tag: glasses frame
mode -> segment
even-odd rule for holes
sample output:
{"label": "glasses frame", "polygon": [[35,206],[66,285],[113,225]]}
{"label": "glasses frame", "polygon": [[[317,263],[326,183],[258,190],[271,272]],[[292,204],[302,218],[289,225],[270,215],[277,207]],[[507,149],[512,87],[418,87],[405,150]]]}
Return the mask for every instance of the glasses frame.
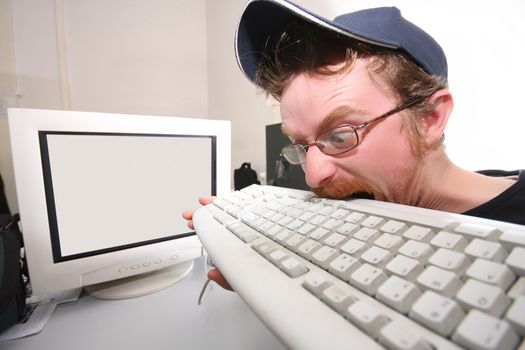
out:
{"label": "glasses frame", "polygon": [[[295,143],[287,145],[282,148],[282,153],[285,158],[290,164],[297,165],[305,163],[308,149],[313,146],[317,146],[322,153],[331,156],[336,156],[348,152],[356,147],[360,144],[361,140],[357,131],[371,124],[415,105],[421,102],[431,96],[424,96],[403,104],[381,115],[356,126],[349,124],[341,124],[334,128],[326,130],[319,134],[314,141],[307,143]],[[323,150],[324,148],[323,144],[318,142],[319,137],[329,132],[342,127],[348,127],[352,129],[356,138],[356,142],[354,146],[337,153],[327,153]],[[287,155],[288,150],[293,147],[295,148],[298,146],[302,147],[304,151],[304,160],[299,162],[291,161]]]}

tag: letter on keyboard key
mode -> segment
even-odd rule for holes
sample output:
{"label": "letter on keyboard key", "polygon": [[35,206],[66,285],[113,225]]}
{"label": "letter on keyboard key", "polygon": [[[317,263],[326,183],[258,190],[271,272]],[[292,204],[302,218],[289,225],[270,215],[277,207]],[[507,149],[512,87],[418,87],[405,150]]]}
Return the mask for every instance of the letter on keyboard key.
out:
{"label": "letter on keyboard key", "polygon": [[447,298],[432,291],[426,291],[414,304],[410,312],[409,316],[413,319],[433,330],[444,336],[449,336],[466,314],[464,313],[457,303],[451,299]]}
{"label": "letter on keyboard key", "polygon": [[329,271],[333,274],[342,279],[346,281],[349,281],[351,275],[361,264],[357,259],[348,255],[343,253],[331,262],[329,266]]}
{"label": "letter on keyboard key", "polygon": [[289,276],[293,278],[298,277],[308,272],[308,267],[307,269],[304,265],[294,258],[290,257],[280,262],[279,266],[282,270],[284,272]]}
{"label": "letter on keyboard key", "polygon": [[444,248],[453,250],[458,251],[462,251],[468,244],[467,240],[460,235],[451,233],[445,231],[441,231],[430,241],[431,245],[437,248]]}
{"label": "letter on keyboard key", "polygon": [[360,259],[364,262],[380,268],[383,268],[393,257],[388,250],[375,246],[373,246],[367,250],[361,255]]}
{"label": "letter on keyboard key", "polygon": [[483,282],[497,286],[505,292],[515,279],[516,277],[512,271],[506,265],[490,261],[483,259],[476,259],[466,272],[466,276]]}
{"label": "letter on keyboard key", "polygon": [[470,264],[469,260],[465,254],[448,249],[440,248],[429,258],[428,262],[433,265],[453,272],[459,276],[463,274]]}
{"label": "letter on keyboard key", "polygon": [[402,255],[398,255],[386,265],[386,269],[390,274],[394,274],[406,280],[411,281],[415,281],[417,277],[423,270],[423,265],[418,262],[420,261]]}
{"label": "letter on keyboard key", "polygon": [[388,318],[372,305],[360,299],[348,307],[345,316],[354,324],[362,330],[376,340],[378,338],[380,329],[388,323]]}
{"label": "letter on keyboard key", "polygon": [[353,239],[351,239],[341,246],[341,250],[346,253],[353,256],[359,255],[366,247],[367,246],[365,242],[355,239],[351,238]]}
{"label": "letter on keyboard key", "polygon": [[429,266],[421,273],[417,279],[417,282],[421,289],[425,290],[429,289],[447,297],[453,297],[456,292],[461,286],[461,282],[457,275],[449,271],[438,268],[434,266]]}
{"label": "letter on keyboard key", "polygon": [[428,259],[434,252],[429,244],[424,243],[412,240],[410,240],[400,247],[399,253],[409,257],[415,259],[424,264]]}
{"label": "letter on keyboard key", "polygon": [[373,296],[376,292],[378,288],[387,278],[387,277],[382,270],[368,264],[363,264],[351,275],[350,279],[350,283],[356,287],[360,289],[369,295]]}
{"label": "letter on keyboard key", "polygon": [[431,350],[433,347],[424,339],[418,334],[412,330],[396,321],[393,321],[384,326],[380,331],[379,342],[387,347],[387,348],[395,350]]}
{"label": "letter on keyboard key", "polygon": [[460,324],[453,336],[453,341],[469,349],[492,349],[496,350],[513,349],[518,343],[519,339],[515,332],[506,321],[500,320],[492,316],[483,313],[477,310],[471,310]]}
{"label": "letter on keyboard key", "polygon": [[379,300],[390,306],[401,313],[407,313],[412,305],[421,294],[418,288],[411,282],[402,279],[396,276],[392,276],[378,288],[376,297]]}
{"label": "letter on keyboard key", "polygon": [[496,242],[486,241],[479,239],[474,239],[465,249],[465,253],[473,258],[481,258],[490,260],[498,262],[503,262],[507,256],[507,254],[504,249],[502,245]]}
{"label": "letter on keyboard key", "polygon": [[459,291],[456,296],[457,300],[464,309],[468,309],[475,308],[499,318],[507,308],[510,303],[510,298],[502,292],[502,290],[498,287],[486,284],[470,278]]}

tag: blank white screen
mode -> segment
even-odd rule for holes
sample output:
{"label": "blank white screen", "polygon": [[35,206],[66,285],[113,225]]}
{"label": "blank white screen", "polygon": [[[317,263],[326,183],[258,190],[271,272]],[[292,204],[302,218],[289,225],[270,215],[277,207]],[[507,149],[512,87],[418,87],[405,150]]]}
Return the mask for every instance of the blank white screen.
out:
{"label": "blank white screen", "polygon": [[85,254],[168,237],[188,232],[186,223],[181,216],[182,211],[195,206],[198,196],[212,193],[212,170],[213,164],[212,139],[208,137],[169,136],[110,134],[99,135],[79,134],[47,134],[47,141],[61,256],[65,257],[77,254]]}

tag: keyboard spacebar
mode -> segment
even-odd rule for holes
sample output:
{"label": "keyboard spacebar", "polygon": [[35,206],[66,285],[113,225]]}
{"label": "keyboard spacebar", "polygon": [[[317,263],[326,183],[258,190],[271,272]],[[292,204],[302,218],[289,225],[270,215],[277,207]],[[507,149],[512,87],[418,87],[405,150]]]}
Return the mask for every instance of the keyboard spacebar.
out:
{"label": "keyboard spacebar", "polygon": [[[436,216],[436,213],[427,213],[424,208],[407,207],[407,211],[398,210],[402,205],[396,205],[397,209],[391,209],[387,207],[391,204],[390,203],[382,202],[377,203],[371,200],[362,200],[359,199],[347,202],[341,206],[352,210],[361,211],[365,211],[368,213],[392,218],[398,221],[404,221],[440,229],[444,229],[456,222],[453,217],[447,218],[448,213],[443,213],[439,216]],[[375,205],[381,205],[380,209]],[[362,207],[366,205],[366,209]]]}

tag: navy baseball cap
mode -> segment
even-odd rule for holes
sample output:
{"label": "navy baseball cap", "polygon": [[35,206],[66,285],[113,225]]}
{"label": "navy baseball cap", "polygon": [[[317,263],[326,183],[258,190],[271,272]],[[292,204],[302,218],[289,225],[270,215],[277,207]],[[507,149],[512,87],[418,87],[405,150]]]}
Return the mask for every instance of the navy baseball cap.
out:
{"label": "navy baseball cap", "polygon": [[254,82],[257,68],[269,38],[279,35],[290,22],[298,19],[324,28],[337,34],[342,35],[377,46],[402,50],[419,66],[429,74],[438,76],[446,82],[448,73],[446,57],[441,47],[431,36],[415,25],[403,18],[399,9],[395,7],[381,7],[362,10],[341,15],[330,21],[286,0],[250,0],[243,11],[238,26],[235,38],[235,46],[237,61],[242,71],[248,79]]}

